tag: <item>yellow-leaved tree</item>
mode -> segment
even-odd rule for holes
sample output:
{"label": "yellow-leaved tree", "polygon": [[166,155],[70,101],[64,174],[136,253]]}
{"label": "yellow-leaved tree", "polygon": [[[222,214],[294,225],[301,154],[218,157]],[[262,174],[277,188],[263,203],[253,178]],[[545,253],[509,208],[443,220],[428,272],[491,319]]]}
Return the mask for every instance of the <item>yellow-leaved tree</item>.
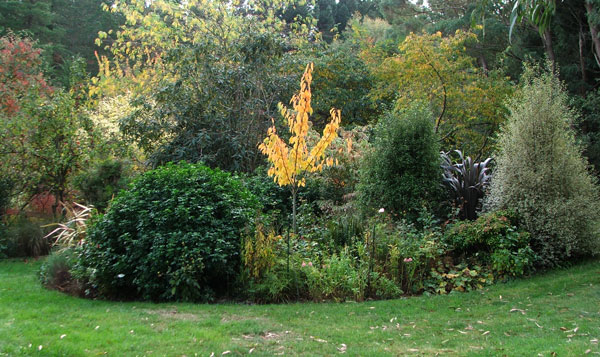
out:
{"label": "yellow-leaved tree", "polygon": [[298,189],[306,184],[303,173],[321,171],[323,167],[333,165],[333,158],[325,155],[326,149],[337,136],[337,132],[341,121],[341,112],[337,109],[330,109],[331,120],[325,127],[322,135],[315,145],[309,150],[307,140],[310,124],[309,117],[313,111],[311,105],[311,88],[313,64],[309,63],[306,68],[301,80],[300,92],[294,95],[290,101],[292,110],[279,102],[280,113],[287,121],[291,135],[288,144],[279,137],[274,123],[268,130],[268,135],[259,146],[262,153],[268,156],[271,166],[268,171],[269,176],[273,177],[275,182],[282,186],[289,186],[292,194],[293,204],[293,231],[297,234],[296,211]]}

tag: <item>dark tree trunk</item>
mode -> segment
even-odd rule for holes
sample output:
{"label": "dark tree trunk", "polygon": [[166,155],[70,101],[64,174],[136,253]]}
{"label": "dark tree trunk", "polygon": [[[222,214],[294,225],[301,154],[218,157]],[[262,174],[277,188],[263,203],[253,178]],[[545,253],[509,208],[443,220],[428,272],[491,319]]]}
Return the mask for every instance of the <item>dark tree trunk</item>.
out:
{"label": "dark tree trunk", "polygon": [[581,79],[582,77],[583,84],[581,87],[581,95],[585,94],[586,88],[585,89],[587,81],[588,83],[587,72],[585,66],[585,59],[584,55],[585,39],[582,27],[581,29],[580,27],[579,36],[579,62],[581,74]]}
{"label": "dark tree trunk", "polygon": [[590,31],[593,43],[594,53],[596,61],[600,67],[600,44],[599,31],[598,26],[592,23],[591,19],[593,16],[594,9],[594,5],[590,2],[586,0],[585,2],[585,6],[588,17],[588,24]]}
{"label": "dark tree trunk", "polygon": [[551,28],[546,28],[542,36],[542,39],[546,53],[548,57],[552,64],[552,69],[554,73],[556,70],[556,61],[552,40],[552,35],[550,29]]}

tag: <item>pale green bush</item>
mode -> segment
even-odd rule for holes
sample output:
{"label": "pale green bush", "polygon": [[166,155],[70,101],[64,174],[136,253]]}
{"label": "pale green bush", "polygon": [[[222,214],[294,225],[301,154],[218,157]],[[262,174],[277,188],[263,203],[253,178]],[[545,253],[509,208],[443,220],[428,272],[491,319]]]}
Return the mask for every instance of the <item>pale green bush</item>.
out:
{"label": "pale green bush", "polygon": [[536,67],[527,67],[523,76],[521,88],[509,103],[510,116],[499,137],[499,153],[496,160],[497,166],[492,181],[489,205],[493,208],[507,208],[517,210],[523,227],[532,234],[532,246],[538,255],[542,266],[553,266],[585,253],[598,253],[600,244],[598,232],[599,192],[595,179],[588,171],[588,164],[581,154],[581,148],[577,145],[571,125],[577,114],[567,106],[568,97],[562,84],[550,71]]}

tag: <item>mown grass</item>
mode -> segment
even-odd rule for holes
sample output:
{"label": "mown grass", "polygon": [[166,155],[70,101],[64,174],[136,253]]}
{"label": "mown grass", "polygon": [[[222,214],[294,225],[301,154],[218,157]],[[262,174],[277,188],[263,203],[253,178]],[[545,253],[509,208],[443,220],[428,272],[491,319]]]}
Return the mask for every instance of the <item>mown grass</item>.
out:
{"label": "mown grass", "polygon": [[42,288],[37,278],[40,262],[0,261],[0,355],[100,355],[131,356],[154,355],[183,356],[238,355],[251,353],[255,355],[333,355],[343,353],[350,355],[502,355],[516,356],[559,355],[600,355],[600,262],[583,263],[572,268],[548,273],[528,279],[501,284],[476,292],[360,303],[298,303],[283,305],[244,305],[224,304],[208,305],[94,301],[76,298]]}

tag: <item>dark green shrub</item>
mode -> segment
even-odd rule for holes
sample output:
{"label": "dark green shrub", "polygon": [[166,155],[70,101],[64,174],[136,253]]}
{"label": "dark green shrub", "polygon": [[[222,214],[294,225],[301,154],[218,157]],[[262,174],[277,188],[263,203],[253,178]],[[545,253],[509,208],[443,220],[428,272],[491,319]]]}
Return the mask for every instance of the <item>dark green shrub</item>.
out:
{"label": "dark green shrub", "polygon": [[417,219],[421,228],[416,228],[414,223],[408,223],[404,220],[390,224],[384,214],[376,216],[371,224],[374,228],[367,231],[367,237],[370,241],[375,235],[375,271],[390,278],[407,294],[416,294],[422,292],[424,288],[423,284],[431,269],[439,263],[447,252],[447,247],[442,241],[442,234],[438,223],[428,211],[422,210]]}
{"label": "dark green shrub", "polygon": [[139,298],[147,300],[179,300],[192,301],[207,300],[226,293],[233,283],[240,268],[240,242],[242,232],[250,226],[259,204],[256,199],[239,181],[225,172],[200,165],[183,164],[169,164],[139,176],[126,191],[121,191],[104,216],[100,218],[89,228],[87,240],[81,251],[81,257],[76,267],[77,275],[88,280],[90,287],[103,296],[115,298]]}
{"label": "dark green shrub", "polygon": [[352,244],[353,240],[358,239],[363,236],[363,234],[366,228],[366,221],[356,214],[340,214],[333,219],[327,222],[327,237],[331,242],[334,247],[341,248]]}
{"label": "dark green shrub", "polygon": [[583,145],[583,153],[595,171],[596,176],[600,175],[600,89],[586,92],[585,96],[576,96],[572,98],[572,108],[578,108],[581,113],[581,119],[577,122],[578,126],[578,138]]}
{"label": "dark green shrub", "polygon": [[517,217],[514,212],[500,211],[483,215],[475,221],[458,223],[450,228],[446,233],[444,238],[446,243],[452,251],[455,258],[461,261],[471,260],[475,263],[489,266],[495,274],[502,276],[519,276],[528,272],[535,262],[536,257],[530,245],[530,234],[522,230],[517,229]]}
{"label": "dark green shrub", "polygon": [[128,181],[126,176],[124,163],[116,160],[107,160],[94,167],[90,170],[82,174],[75,178],[75,186],[80,192],[86,202],[102,212],[107,208],[110,201],[120,190],[126,187]]}
{"label": "dark green shrub", "polygon": [[8,252],[9,244],[7,234],[6,219],[5,215],[6,211],[9,207],[11,194],[13,188],[12,181],[5,177],[0,177],[0,259],[4,258],[8,256]]}
{"label": "dark green shrub", "polygon": [[434,133],[431,113],[421,105],[414,105],[409,108],[398,113],[390,113],[382,118],[375,129],[375,140],[372,152],[365,157],[361,171],[359,187],[359,198],[363,206],[373,211],[382,207],[397,218],[405,217],[410,221],[415,221],[422,207],[428,205],[436,207],[440,197],[441,170],[439,152],[439,141]]}
{"label": "dark green shrub", "polygon": [[289,188],[280,186],[274,182],[272,178],[268,176],[266,167],[262,166],[251,173],[240,173],[240,177],[244,186],[253,194],[255,195],[258,200],[262,210],[269,222],[265,222],[275,226],[280,229],[288,223],[291,212],[291,194]]}
{"label": "dark green shrub", "polygon": [[12,181],[5,177],[0,177],[0,219],[2,218],[6,211],[9,207],[12,191],[14,186]]}
{"label": "dark green shrub", "polygon": [[0,222],[0,259],[6,258],[8,253],[8,243],[6,233],[6,227],[3,221],[1,219]]}
{"label": "dark green shrub", "polygon": [[568,96],[560,81],[551,69],[527,68],[522,79],[522,87],[509,104],[510,116],[499,138],[498,144],[500,151],[496,159],[497,164],[490,188],[490,206],[495,209],[513,209],[519,214],[521,226],[532,234],[532,247],[539,257],[539,263],[545,267],[551,267],[578,256],[600,253],[600,221],[598,213],[600,209],[600,191],[595,177],[588,172],[588,164],[581,154],[581,150],[576,142],[572,124],[577,114],[567,106]]}

